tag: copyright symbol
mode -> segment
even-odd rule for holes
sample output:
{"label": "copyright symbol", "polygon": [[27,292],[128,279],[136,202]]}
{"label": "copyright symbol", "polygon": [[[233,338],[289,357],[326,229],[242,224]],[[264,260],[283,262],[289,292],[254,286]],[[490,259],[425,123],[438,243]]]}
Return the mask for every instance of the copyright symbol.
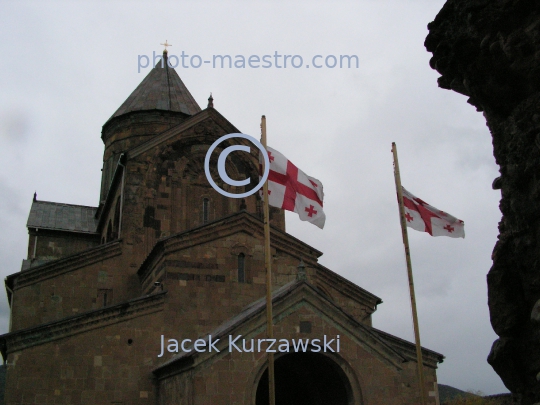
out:
{"label": "copyright symbol", "polygon": [[[204,166],[205,174],[211,186],[219,193],[227,197],[234,198],[245,198],[257,192],[263,185],[269,176],[270,164],[268,154],[262,144],[252,136],[240,133],[233,133],[221,137],[211,145],[205,157]],[[247,192],[239,194],[230,193],[220,188],[214,181],[211,176],[209,167],[211,154],[220,143],[231,138],[242,138],[248,140],[258,148],[263,157],[265,163],[264,168],[264,172],[260,181],[257,186]],[[219,156],[218,161],[218,169],[219,177],[227,184],[233,186],[247,186],[251,181],[247,178],[243,180],[233,180],[226,174],[225,165],[226,159],[231,152],[240,151],[250,153],[250,147],[242,145],[233,145],[224,149]]]}

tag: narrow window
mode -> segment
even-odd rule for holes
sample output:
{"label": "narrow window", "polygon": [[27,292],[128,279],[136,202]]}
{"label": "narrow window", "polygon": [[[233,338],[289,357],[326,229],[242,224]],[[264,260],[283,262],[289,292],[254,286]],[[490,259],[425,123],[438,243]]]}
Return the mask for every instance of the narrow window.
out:
{"label": "narrow window", "polygon": [[114,218],[112,236],[114,239],[118,239],[120,226],[120,203],[121,201],[119,196],[116,201],[115,211],[114,214]]}
{"label": "narrow window", "polygon": [[109,242],[113,240],[113,233],[112,226],[112,222],[110,219],[108,225],[107,229],[106,238],[106,242]]}
{"label": "narrow window", "polygon": [[209,200],[206,198],[204,198],[203,201],[203,224],[205,224],[208,222],[209,212]]}
{"label": "narrow window", "polygon": [[241,252],[238,256],[238,282],[241,283],[245,283],[245,255],[242,253]]}
{"label": "narrow window", "polygon": [[99,305],[103,307],[104,307],[111,304],[113,300],[113,293],[112,289],[98,289],[97,300],[96,300]]}

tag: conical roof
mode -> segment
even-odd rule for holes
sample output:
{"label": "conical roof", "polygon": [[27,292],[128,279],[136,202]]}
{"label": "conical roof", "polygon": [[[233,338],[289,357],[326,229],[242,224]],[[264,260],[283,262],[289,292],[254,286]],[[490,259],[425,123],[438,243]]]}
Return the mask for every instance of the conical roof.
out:
{"label": "conical roof", "polygon": [[182,81],[174,69],[169,67],[167,61],[167,55],[164,51],[163,68],[161,59],[126,100],[111,117],[109,121],[114,118],[127,113],[135,111],[150,110],[163,110],[179,112],[190,115],[193,115],[202,110],[199,106]]}

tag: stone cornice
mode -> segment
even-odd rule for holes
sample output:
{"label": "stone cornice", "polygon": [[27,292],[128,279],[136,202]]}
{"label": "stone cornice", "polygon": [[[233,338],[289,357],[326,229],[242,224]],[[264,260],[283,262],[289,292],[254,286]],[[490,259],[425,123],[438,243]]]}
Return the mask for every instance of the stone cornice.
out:
{"label": "stone cornice", "polygon": [[100,234],[96,232],[90,232],[71,230],[60,229],[47,227],[38,227],[32,226],[34,227],[28,227],[28,235],[40,235],[55,236],[57,237],[61,235],[66,235],[73,236],[77,238],[95,239],[99,240]]}
{"label": "stone cornice", "polygon": [[[414,343],[405,340],[372,327],[374,332],[378,334],[385,342],[399,351],[410,361],[417,361],[416,347]],[[445,356],[432,350],[422,347],[422,351],[423,363],[428,366],[433,368],[437,368],[437,363],[443,363]]]}
{"label": "stone cornice", "polygon": [[362,303],[370,307],[375,311],[378,304],[382,303],[382,299],[355,284],[331,270],[321,265],[317,265],[316,270],[317,278],[324,282],[344,295],[354,300]]}
{"label": "stone cornice", "polygon": [[214,122],[220,126],[228,133],[236,133],[240,131],[235,127],[215,109],[209,108],[202,111],[194,115],[184,122],[169,129],[127,152],[128,159],[132,159],[174,137],[206,119],[211,118]]}
{"label": "stone cornice", "polygon": [[[254,236],[264,237],[263,222],[253,215],[246,212],[240,212],[216,221],[213,226],[208,229],[204,226],[199,228],[200,232],[192,232],[184,238],[171,238],[165,243],[165,252],[175,251],[183,248],[205,243],[241,232]],[[317,264],[317,259],[322,253],[296,238],[275,228],[271,228],[271,240],[273,249],[285,251],[299,258],[304,257],[304,261],[308,264],[313,266]]]}
{"label": "stone cornice", "polygon": [[16,273],[9,276],[5,279],[6,286],[12,290],[21,288],[35,283],[50,278],[85,267],[97,262],[106,260],[119,255],[122,253],[121,246],[121,239],[113,242],[83,251],[83,252],[34,267],[28,270]]}
{"label": "stone cornice", "polygon": [[[274,323],[278,324],[284,319],[304,306],[308,306],[329,324],[335,327],[354,341],[378,356],[390,366],[400,370],[407,359],[400,351],[383,339],[374,329],[359,322],[353,317],[330,301],[308,283],[301,281],[296,281],[273,292],[274,316]],[[238,315],[230,319],[209,334],[216,339],[226,335],[236,335],[241,334],[247,339],[251,338],[264,331],[266,326],[265,301],[264,298],[251,304]],[[155,368],[153,372],[158,379],[164,379],[198,366],[208,362],[212,362],[224,356],[227,352],[223,350],[226,339],[218,343],[217,347],[220,353],[198,352],[183,353],[176,356]]]}
{"label": "stone cornice", "polygon": [[105,143],[111,132],[113,132],[122,126],[132,124],[134,119],[137,121],[139,117],[144,117],[146,122],[160,122],[159,118],[155,118],[164,116],[170,118],[175,117],[186,120],[190,118],[191,116],[181,112],[157,109],[152,109],[150,110],[143,110],[131,111],[116,117],[112,117],[102,126],[101,137],[102,141]]}
{"label": "stone cornice", "polygon": [[106,326],[163,310],[164,299],[166,292],[159,293],[134,299],[120,304],[91,311],[53,322],[22,330],[2,335],[0,335],[0,349],[5,360],[7,354],[52,341]]}
{"label": "stone cornice", "polygon": [[[193,229],[188,231],[183,232],[158,241],[139,269],[138,274],[141,281],[145,279],[148,273],[155,268],[164,255],[170,253],[208,242],[242,232],[253,236],[257,235],[263,239],[263,222],[253,215],[246,212],[240,212]],[[317,266],[317,259],[322,253],[294,237],[286,233],[275,228],[271,228],[272,247],[278,250],[285,251],[304,260],[306,264],[313,267]]]}

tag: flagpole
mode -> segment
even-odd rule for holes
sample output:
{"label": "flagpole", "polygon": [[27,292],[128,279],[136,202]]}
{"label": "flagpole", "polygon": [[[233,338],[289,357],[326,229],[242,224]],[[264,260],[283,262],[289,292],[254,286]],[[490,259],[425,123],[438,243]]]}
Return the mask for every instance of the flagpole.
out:
{"label": "flagpole", "polygon": [[[268,181],[265,181],[263,187],[263,204],[264,218],[265,256],[266,278],[266,296],[267,318],[267,333],[268,339],[273,339],[273,331],[272,298],[272,284],[271,261],[270,238],[269,210],[268,197]],[[269,394],[269,405],[275,405],[275,391],[274,368],[274,355],[270,351],[268,354],[268,372]],[[261,118],[261,142],[265,149],[267,148],[266,127],[266,118],[263,114]]]}
{"label": "flagpole", "polygon": [[402,187],[401,183],[396,144],[393,141],[392,146],[392,150],[394,162],[394,171],[395,181],[398,198],[400,218],[401,227],[406,259],[410,294],[412,313],[416,346],[417,362],[417,369],[419,380],[421,399],[421,404],[426,405],[424,376],[422,355],[418,320],[415,295],[412,268],[409,245],[403,198]]}

